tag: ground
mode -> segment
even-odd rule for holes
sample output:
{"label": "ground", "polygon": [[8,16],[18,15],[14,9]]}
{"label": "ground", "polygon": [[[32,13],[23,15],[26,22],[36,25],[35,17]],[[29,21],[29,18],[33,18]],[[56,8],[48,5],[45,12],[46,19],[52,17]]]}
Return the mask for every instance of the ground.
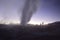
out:
{"label": "ground", "polygon": [[26,26],[16,25],[10,25],[0,24],[0,40],[58,40],[60,35],[60,23],[50,23],[52,24],[44,25],[30,25]]}

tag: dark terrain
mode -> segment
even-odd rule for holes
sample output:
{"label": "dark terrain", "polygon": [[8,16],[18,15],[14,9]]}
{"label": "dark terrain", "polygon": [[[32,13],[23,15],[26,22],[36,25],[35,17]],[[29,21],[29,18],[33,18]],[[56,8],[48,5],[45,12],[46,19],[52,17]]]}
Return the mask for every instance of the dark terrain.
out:
{"label": "dark terrain", "polygon": [[30,25],[26,26],[14,25],[10,25],[0,24],[0,40],[56,40],[60,39],[59,37],[60,35],[60,22],[53,22],[55,23],[51,23],[47,25]]}

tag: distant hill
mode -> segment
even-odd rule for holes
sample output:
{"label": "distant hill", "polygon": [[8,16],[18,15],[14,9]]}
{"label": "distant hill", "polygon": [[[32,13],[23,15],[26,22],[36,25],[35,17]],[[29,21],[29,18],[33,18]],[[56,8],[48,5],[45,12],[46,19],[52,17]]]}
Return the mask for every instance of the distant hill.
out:
{"label": "distant hill", "polygon": [[54,27],[58,28],[59,27],[60,29],[60,21],[56,21],[58,22],[55,22],[48,24],[48,27]]}
{"label": "distant hill", "polygon": [[52,23],[48,24],[47,31],[48,29],[49,34],[56,35],[60,35],[60,21],[59,21]]}
{"label": "distant hill", "polygon": [[60,25],[60,21],[56,21],[58,22],[54,22],[47,25]]}

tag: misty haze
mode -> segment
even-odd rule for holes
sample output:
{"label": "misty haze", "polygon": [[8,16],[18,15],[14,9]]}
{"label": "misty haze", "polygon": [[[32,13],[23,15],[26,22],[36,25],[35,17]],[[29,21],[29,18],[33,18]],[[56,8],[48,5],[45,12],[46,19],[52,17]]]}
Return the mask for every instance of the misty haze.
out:
{"label": "misty haze", "polygon": [[46,39],[56,40],[60,39],[60,38],[58,38],[60,35],[60,0],[0,0],[0,40],[48,40]]}

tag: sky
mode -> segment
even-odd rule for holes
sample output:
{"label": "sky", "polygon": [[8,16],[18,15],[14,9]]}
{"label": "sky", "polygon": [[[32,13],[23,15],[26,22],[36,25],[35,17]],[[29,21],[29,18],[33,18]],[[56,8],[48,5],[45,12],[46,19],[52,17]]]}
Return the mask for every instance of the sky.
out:
{"label": "sky", "polygon": [[[29,23],[32,24],[39,24],[43,22],[46,23],[44,24],[51,23],[56,21],[60,21],[60,0],[39,0],[39,5],[36,12],[35,11]],[[0,23],[2,19],[3,21],[7,22],[6,21],[10,22],[19,23],[21,20],[21,16],[24,5],[26,0],[0,0]]]}

